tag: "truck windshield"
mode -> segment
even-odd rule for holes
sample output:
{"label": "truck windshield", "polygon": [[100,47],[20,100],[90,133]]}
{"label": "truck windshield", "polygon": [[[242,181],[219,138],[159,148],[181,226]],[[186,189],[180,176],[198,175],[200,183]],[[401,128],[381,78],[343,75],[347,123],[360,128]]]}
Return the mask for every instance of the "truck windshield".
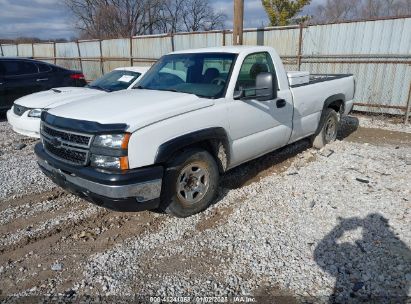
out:
{"label": "truck windshield", "polygon": [[163,56],[143,77],[139,82],[136,88],[141,89],[163,90],[193,94],[201,97],[212,98],[220,98],[225,92],[229,79],[229,75],[236,57],[236,54],[222,53],[189,53],[185,54],[174,54]]}
{"label": "truck windshield", "polygon": [[120,70],[115,70],[109,73],[108,73],[94,81],[89,84],[88,87],[105,91],[109,92],[123,90],[128,88],[141,74],[137,72],[132,71]]}

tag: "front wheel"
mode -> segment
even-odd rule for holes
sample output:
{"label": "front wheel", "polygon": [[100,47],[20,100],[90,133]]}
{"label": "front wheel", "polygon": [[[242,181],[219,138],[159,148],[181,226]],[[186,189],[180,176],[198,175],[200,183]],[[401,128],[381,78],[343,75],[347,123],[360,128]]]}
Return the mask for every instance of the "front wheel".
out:
{"label": "front wheel", "polygon": [[314,135],[312,138],[312,144],[314,148],[320,149],[329,143],[336,140],[339,126],[339,117],[336,111],[328,107],[324,115],[325,119],[321,122],[322,126],[318,134]]}
{"label": "front wheel", "polygon": [[168,213],[177,217],[187,217],[202,211],[208,207],[212,202],[217,192],[219,177],[218,167],[213,157],[206,151],[198,149],[190,149],[183,152],[170,162],[167,166],[164,178],[164,185],[162,193],[162,209]]}

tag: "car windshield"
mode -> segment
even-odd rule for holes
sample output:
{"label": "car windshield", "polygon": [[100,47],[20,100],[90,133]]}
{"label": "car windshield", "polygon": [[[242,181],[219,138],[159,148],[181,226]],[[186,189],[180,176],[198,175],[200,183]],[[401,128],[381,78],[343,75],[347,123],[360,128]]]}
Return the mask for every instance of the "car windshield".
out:
{"label": "car windshield", "polygon": [[236,54],[222,53],[188,53],[184,54],[174,54],[163,56],[144,76],[139,82],[136,88],[141,89],[161,90],[194,94],[201,97],[212,98],[220,98],[225,92],[228,82],[231,69],[236,58]]}
{"label": "car windshield", "polygon": [[115,91],[123,90],[128,88],[141,74],[137,72],[132,71],[120,70],[115,70],[111,72],[92,82],[88,86],[89,88],[93,88],[102,90],[110,92]]}

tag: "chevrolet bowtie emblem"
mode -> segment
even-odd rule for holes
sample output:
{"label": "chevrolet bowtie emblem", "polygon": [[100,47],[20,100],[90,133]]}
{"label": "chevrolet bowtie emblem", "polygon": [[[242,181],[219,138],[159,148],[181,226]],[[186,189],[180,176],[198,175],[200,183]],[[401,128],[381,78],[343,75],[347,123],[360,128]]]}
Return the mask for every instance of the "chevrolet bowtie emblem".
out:
{"label": "chevrolet bowtie emblem", "polygon": [[63,147],[62,146],[62,139],[59,137],[54,137],[50,139],[50,143],[57,148]]}

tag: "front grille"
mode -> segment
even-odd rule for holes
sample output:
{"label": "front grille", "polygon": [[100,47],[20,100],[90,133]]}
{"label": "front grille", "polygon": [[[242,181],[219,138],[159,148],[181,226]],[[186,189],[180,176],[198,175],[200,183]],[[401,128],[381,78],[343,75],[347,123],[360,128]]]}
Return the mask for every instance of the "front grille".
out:
{"label": "front grille", "polygon": [[62,147],[56,147],[46,140],[44,142],[44,147],[47,151],[60,160],[74,164],[80,165],[84,165],[87,161],[87,155],[88,153],[84,151],[85,152],[76,151],[71,149],[67,149]]}
{"label": "front grille", "polygon": [[66,131],[61,131],[61,130],[49,127],[47,125],[43,124],[43,130],[42,130],[45,134],[46,135],[52,137],[58,137],[65,141],[71,142],[77,144],[87,146],[89,146],[90,142],[91,136],[84,135],[80,135],[75,133],[70,133]]}
{"label": "front grille", "polygon": [[44,148],[48,154],[64,162],[77,165],[87,165],[89,158],[89,149],[93,136],[91,135],[85,134],[64,130],[42,123],[41,126],[41,136]]}
{"label": "front grille", "polygon": [[22,114],[26,112],[28,110],[29,110],[31,109],[20,105],[14,104],[13,109],[14,114],[19,115],[17,116],[22,116]]}

